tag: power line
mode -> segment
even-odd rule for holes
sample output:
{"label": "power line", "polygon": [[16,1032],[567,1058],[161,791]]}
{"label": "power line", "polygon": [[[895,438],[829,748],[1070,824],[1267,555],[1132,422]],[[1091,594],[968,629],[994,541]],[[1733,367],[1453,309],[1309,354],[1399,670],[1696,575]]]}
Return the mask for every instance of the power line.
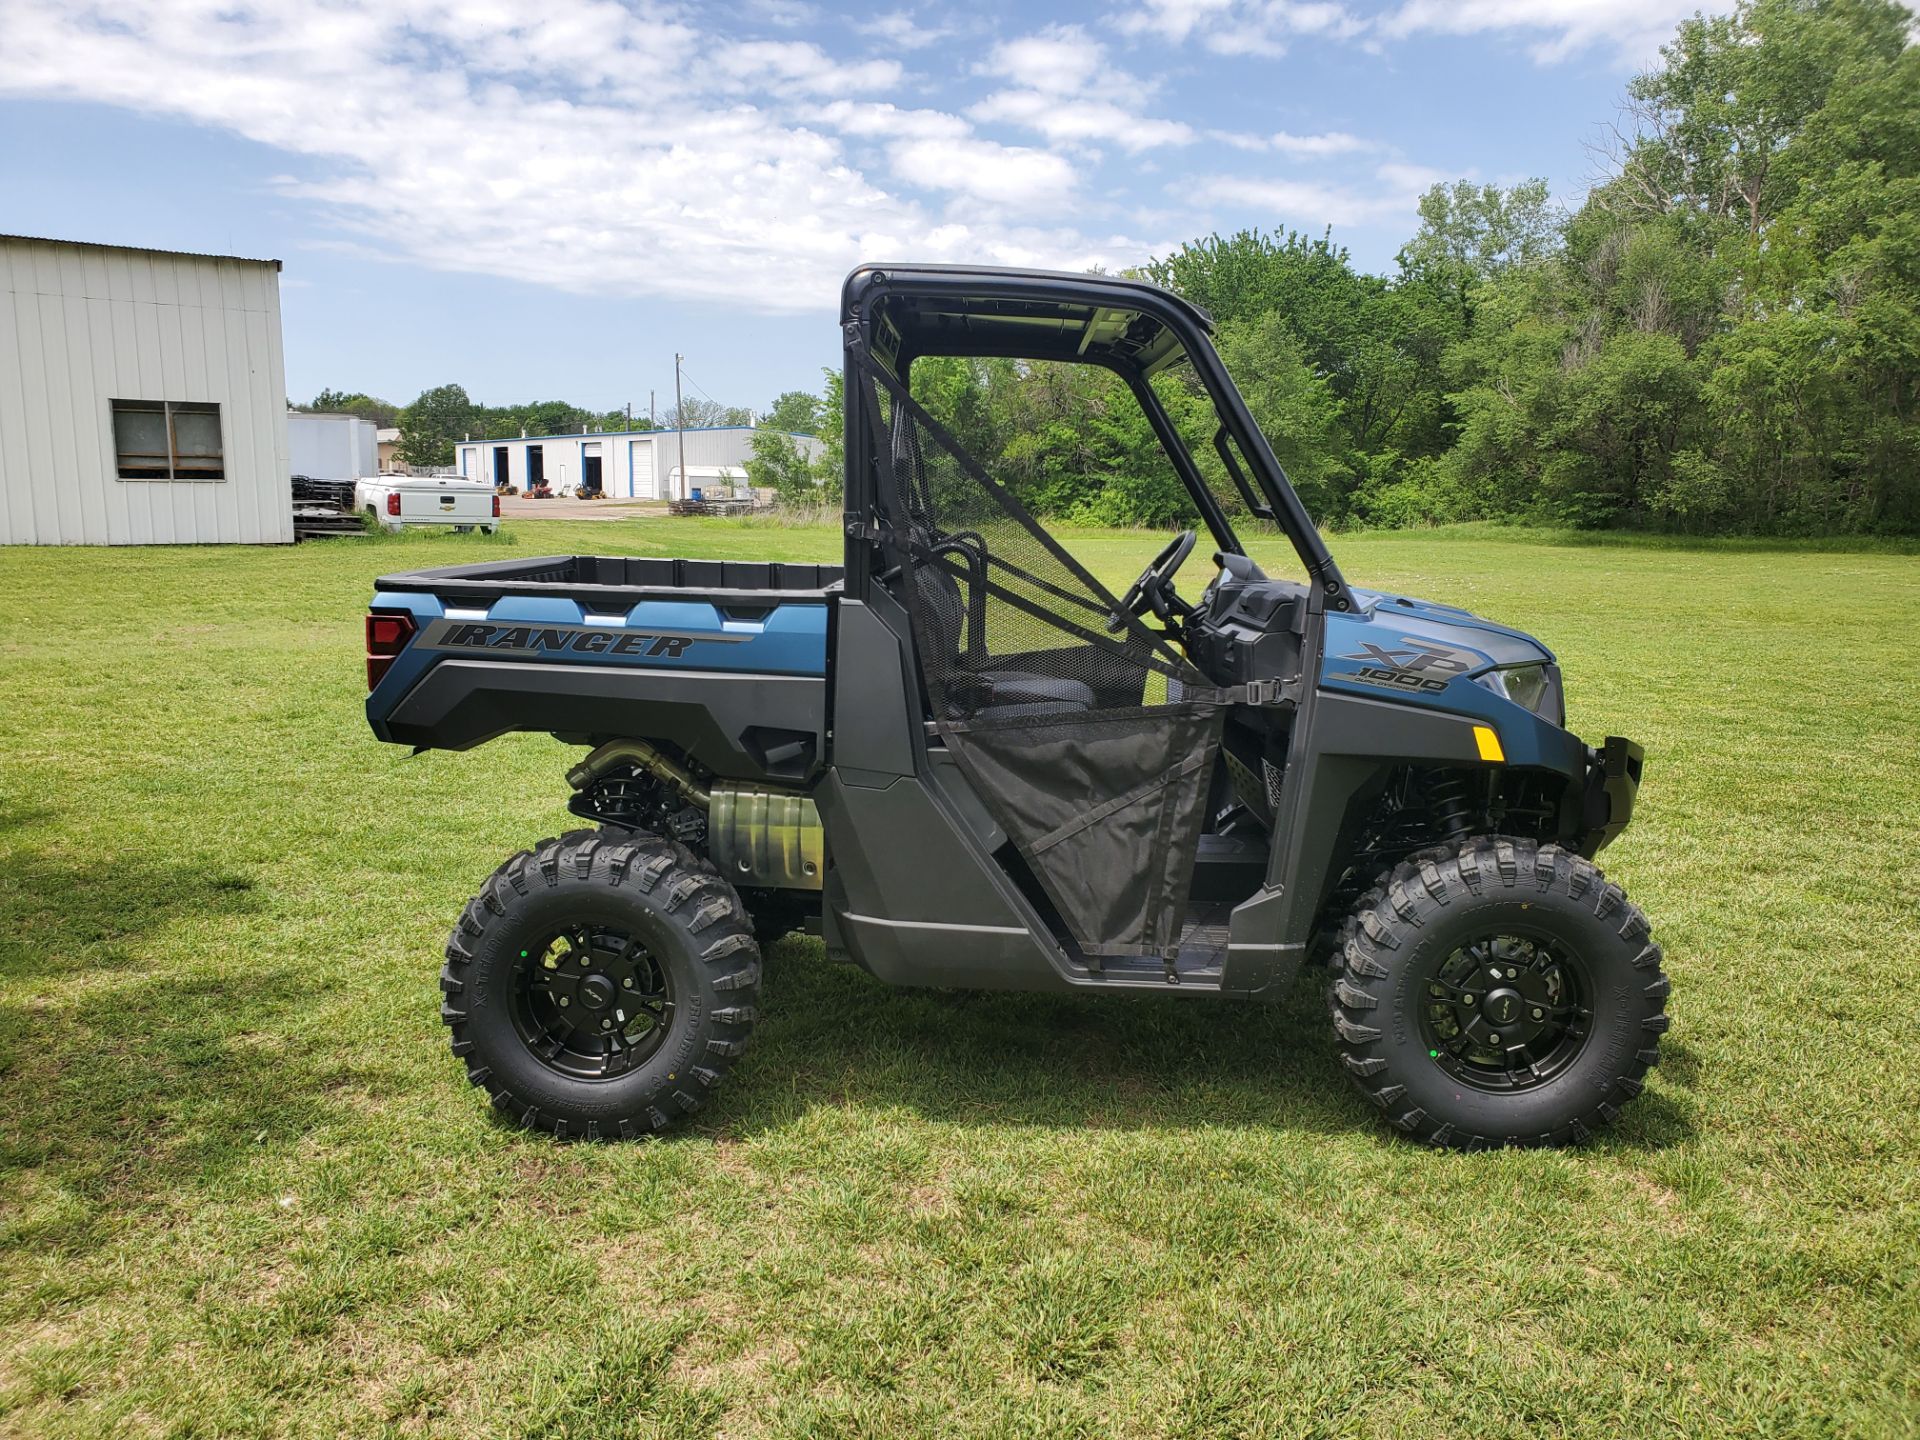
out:
{"label": "power line", "polygon": [[688,373],[682,371],[683,378],[703,397],[722,411],[737,408],[722,404],[709,393]]}

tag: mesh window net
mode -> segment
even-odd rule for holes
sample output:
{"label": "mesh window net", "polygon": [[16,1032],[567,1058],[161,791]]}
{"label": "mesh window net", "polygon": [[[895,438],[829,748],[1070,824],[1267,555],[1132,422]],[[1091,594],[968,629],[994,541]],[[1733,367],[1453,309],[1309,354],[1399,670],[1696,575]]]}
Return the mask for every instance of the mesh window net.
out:
{"label": "mesh window net", "polygon": [[1058,910],[1080,949],[1089,956],[1158,956],[1170,962],[1176,953],[1221,725],[1221,706],[1205,680],[1165,639],[1119,610],[1118,600],[1084,569],[885,371],[868,361],[860,389],[878,454],[880,523],[890,566],[884,580],[908,610],[930,713],[945,741]]}

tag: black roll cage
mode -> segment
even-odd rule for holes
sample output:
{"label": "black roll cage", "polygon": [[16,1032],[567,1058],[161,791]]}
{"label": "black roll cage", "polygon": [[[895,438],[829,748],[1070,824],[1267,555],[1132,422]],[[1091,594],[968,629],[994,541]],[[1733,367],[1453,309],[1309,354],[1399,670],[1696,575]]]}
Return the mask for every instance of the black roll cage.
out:
{"label": "black roll cage", "polygon": [[[1158,369],[1185,355],[1222,418],[1213,442],[1250,513],[1272,520],[1292,544],[1309,578],[1309,610],[1346,610],[1350,604],[1343,576],[1211,343],[1212,321],[1201,308],[1151,283],[1116,277],[996,268],[920,265],[866,265],[849,274],[842,297],[846,398],[844,407],[846,578],[848,594],[864,598],[869,580],[870,546],[854,542],[874,537],[877,459],[856,393],[858,356],[874,355],[906,385],[912,362],[923,355],[1048,360],[1099,365],[1118,376],[1133,394],[1221,551],[1244,554],[1240,541],[1149,380]],[[1134,352],[1091,346],[1103,313],[1149,318],[1163,330],[1143,365]],[[940,302],[940,334],[929,336],[889,323],[875,334],[888,300]],[[1088,310],[1083,331],[1045,315],[1049,305]],[[1230,452],[1236,446],[1252,472],[1251,482]]]}

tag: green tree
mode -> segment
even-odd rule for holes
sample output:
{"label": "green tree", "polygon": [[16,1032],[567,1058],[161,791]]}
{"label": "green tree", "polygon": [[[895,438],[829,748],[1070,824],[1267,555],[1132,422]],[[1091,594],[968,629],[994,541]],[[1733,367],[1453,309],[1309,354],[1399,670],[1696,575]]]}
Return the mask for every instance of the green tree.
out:
{"label": "green tree", "polygon": [[759,418],[759,424],[765,427],[800,434],[817,436],[820,430],[823,406],[820,397],[806,391],[793,390],[781,393]]}
{"label": "green tree", "polygon": [[472,429],[474,407],[466,391],[459,384],[446,384],[424,392],[400,412],[399,425],[402,433],[398,447],[399,457],[409,465],[419,467],[447,466],[453,462],[454,442]]}
{"label": "green tree", "polygon": [[1474,292],[1470,333],[1449,349],[1444,367],[1458,442],[1426,477],[1458,512],[1534,516],[1585,524],[1656,524],[1692,529],[1792,533],[1920,527],[1920,424],[1914,395],[1920,360],[1920,60],[1907,36],[1914,17],[1886,0],[1749,0],[1729,14],[1682,23],[1659,68],[1631,85],[1632,129],[1620,137],[1613,173],[1565,224],[1563,248],[1546,260],[1495,275]]}
{"label": "green tree", "polygon": [[837,474],[823,463],[810,460],[794,437],[785,430],[762,425],[754,430],[751,443],[751,455],[745,466],[749,482],[756,487],[770,488],[777,492],[782,505],[803,505],[832,500],[838,493]]}
{"label": "green tree", "polygon": [[1548,182],[1537,178],[1509,188],[1463,180],[1432,186],[1419,201],[1420,225],[1414,237],[1399,251],[1398,264],[1404,280],[1429,286],[1456,307],[1463,323],[1470,320],[1473,291],[1512,265],[1537,263],[1553,252],[1560,237],[1548,204]]}
{"label": "green tree", "polygon": [[663,418],[663,427],[671,429],[685,428],[690,429],[729,426],[746,426],[752,423],[751,413],[744,407],[724,405],[696,394],[684,396],[679,405],[668,410]]}
{"label": "green tree", "polygon": [[399,408],[390,402],[359,392],[344,392],[328,388],[323,390],[309,403],[295,408],[311,413],[337,413],[352,414],[381,428],[396,426]]}
{"label": "green tree", "polygon": [[1249,408],[1311,515],[1327,518],[1342,508],[1341,486],[1348,472],[1344,457],[1338,400],[1325,379],[1307,361],[1303,344],[1281,316],[1272,314],[1236,321],[1221,328],[1217,345]]}
{"label": "green tree", "polygon": [[1296,232],[1243,232],[1196,242],[1148,268],[1151,277],[1203,305],[1225,329],[1237,321],[1272,320],[1296,337],[1301,361],[1323,379],[1336,407],[1338,468],[1325,476],[1315,513],[1325,523],[1337,523],[1353,515],[1360,490],[1390,483],[1406,463],[1444,450],[1449,418],[1439,380],[1441,356],[1462,330],[1462,320],[1441,292],[1423,281],[1393,281],[1355,271],[1345,250],[1326,237],[1311,241]]}

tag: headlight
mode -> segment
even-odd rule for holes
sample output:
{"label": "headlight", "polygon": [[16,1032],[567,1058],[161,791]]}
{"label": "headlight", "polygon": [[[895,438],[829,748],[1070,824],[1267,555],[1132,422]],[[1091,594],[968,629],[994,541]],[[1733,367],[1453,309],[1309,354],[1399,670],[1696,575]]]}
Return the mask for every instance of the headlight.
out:
{"label": "headlight", "polygon": [[1543,663],[1494,670],[1477,677],[1478,682],[1531,712],[1558,725],[1564,725],[1564,704],[1557,666]]}

